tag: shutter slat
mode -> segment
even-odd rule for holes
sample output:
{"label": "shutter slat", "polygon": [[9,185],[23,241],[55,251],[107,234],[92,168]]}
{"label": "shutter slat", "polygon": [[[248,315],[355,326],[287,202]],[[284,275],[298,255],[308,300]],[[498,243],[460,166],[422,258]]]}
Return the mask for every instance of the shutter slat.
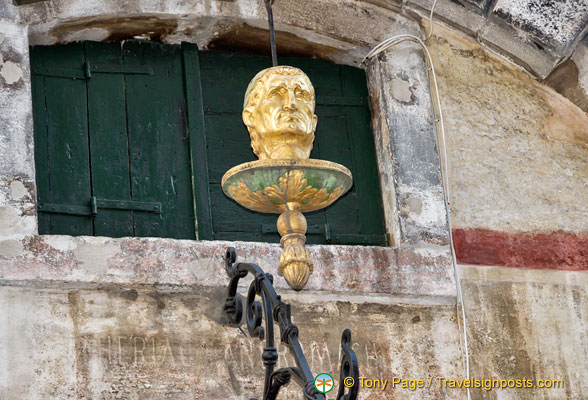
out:
{"label": "shutter slat", "polygon": [[187,105],[187,115],[190,149],[190,154],[192,177],[192,185],[194,196],[194,202],[198,239],[203,240],[213,240],[212,220],[208,184],[209,179],[206,146],[205,117],[204,117],[199,56],[197,46],[189,43],[182,43],[183,55],[183,64],[185,87],[185,93]]}
{"label": "shutter slat", "polygon": [[[353,166],[356,177],[354,177],[354,185],[359,201],[357,209],[360,225],[358,233],[365,235],[381,235],[385,234],[384,220],[375,147],[370,122],[371,122],[369,108],[351,107],[346,107],[348,129],[350,133],[351,145],[351,150],[353,158]],[[346,66],[341,70],[343,92],[346,96],[354,93],[359,96],[367,96],[366,80],[364,71]],[[340,231],[339,233],[352,233]]]}
{"label": "shutter slat", "polygon": [[129,139],[132,200],[144,202],[161,202],[162,214],[134,213],[135,236],[155,236],[188,239],[195,239],[195,228],[188,135],[187,128],[181,50],[180,46],[168,45],[142,41],[124,41],[123,58],[125,65],[149,65],[153,70],[153,75],[126,75],[127,122]]}
{"label": "shutter slat", "polygon": [[[48,172],[45,183],[39,186],[45,193],[39,192],[39,196],[44,202],[80,206],[85,206],[91,196],[86,87],[84,80],[63,79],[52,77],[44,77],[44,99],[35,98],[35,101],[45,106],[46,122],[46,161],[37,169],[46,168]],[[42,67],[60,69],[81,69],[84,64],[84,49],[82,43],[73,43],[67,45],[42,48],[35,51],[33,64],[41,63]],[[45,219],[49,220],[48,226],[44,223],[40,225],[40,233],[79,235],[93,235],[92,219],[84,216],[62,215],[51,215]],[[36,138],[43,135],[43,126],[35,126]],[[43,143],[43,137],[38,142]],[[48,227],[48,231],[41,230]]]}
{"label": "shutter slat", "polygon": [[[88,93],[89,121],[91,157],[92,165],[92,181],[93,197],[132,201],[129,172],[129,154],[126,121],[125,90],[124,86],[125,78],[122,74],[95,74],[87,81]],[[94,217],[95,236],[121,237],[134,235],[133,216],[132,211],[114,210],[103,210]],[[121,48],[119,43],[107,43],[85,42],[86,62],[91,64],[106,63],[122,63]]]}

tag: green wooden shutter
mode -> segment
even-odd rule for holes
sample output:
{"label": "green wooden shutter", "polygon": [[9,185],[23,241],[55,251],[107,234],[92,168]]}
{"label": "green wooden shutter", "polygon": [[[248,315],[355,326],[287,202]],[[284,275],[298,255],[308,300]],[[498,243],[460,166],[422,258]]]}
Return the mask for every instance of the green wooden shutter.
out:
{"label": "green wooden shutter", "polygon": [[197,226],[198,240],[213,240],[212,219],[210,208],[210,201],[208,167],[204,121],[203,103],[199,56],[198,48],[195,44],[183,43],[184,78],[188,111],[188,122],[190,141],[190,151],[192,163],[192,184],[194,196],[195,210],[197,218]]}
{"label": "green wooden shutter", "polygon": [[195,229],[182,54],[180,47],[147,42],[128,41],[122,44],[89,42],[47,47],[31,48],[31,60],[40,233],[80,235],[129,236],[155,236],[179,238],[195,238]]}
{"label": "green wooden shutter", "polygon": [[[243,94],[250,79],[260,70],[269,66],[269,59],[253,55],[201,52],[192,44],[177,46],[140,41],[128,41],[122,44],[88,42],[31,49],[31,56],[40,232],[77,235],[132,236],[154,236],[195,239],[197,226],[199,239],[249,240],[277,242],[276,216],[249,211],[227,198],[220,188],[221,177],[230,167],[256,159],[250,147],[249,135],[241,120]],[[309,75],[316,89],[319,122],[312,157],[338,162],[348,167],[354,175],[354,187],[330,208],[307,214],[309,243],[386,244],[379,186],[364,71],[313,59],[281,58],[281,63],[300,67]]]}
{"label": "green wooden shutter", "polygon": [[[66,46],[36,47],[31,50],[32,83],[35,144],[36,174],[39,204],[51,204],[68,205],[70,210],[76,207],[87,207],[91,196],[89,144],[87,131],[88,125],[87,95],[85,80],[59,76],[68,73],[73,77],[83,78],[85,59],[83,44],[77,43]],[[56,213],[39,212],[39,233],[45,233],[79,235],[93,235],[92,220],[86,216]]]}
{"label": "green wooden shutter", "polygon": [[[308,243],[368,244],[385,245],[386,239],[373,137],[370,126],[370,116],[365,76],[363,70],[312,59],[290,58],[280,58],[280,64],[298,66],[307,73],[314,85],[317,98],[318,125],[314,147],[310,157],[338,162],[348,167],[354,175],[354,185],[349,192],[329,208],[306,214],[308,225]],[[256,159],[251,149],[248,132],[241,120],[243,96],[250,80],[258,71],[271,65],[268,58],[234,53],[200,52],[199,59],[204,115],[204,123],[212,231],[210,238],[226,240],[244,240],[278,242],[279,236],[275,227],[276,215],[258,213],[245,209],[229,199],[223,194],[220,184],[222,176],[228,169],[238,164]]]}

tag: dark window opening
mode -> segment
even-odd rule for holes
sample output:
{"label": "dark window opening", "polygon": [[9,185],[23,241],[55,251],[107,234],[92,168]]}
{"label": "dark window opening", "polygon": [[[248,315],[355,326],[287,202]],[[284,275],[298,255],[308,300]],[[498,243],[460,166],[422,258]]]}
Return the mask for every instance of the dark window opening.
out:
{"label": "dark window opening", "polygon": [[[270,58],[246,54],[198,51],[193,44],[171,45],[142,41],[127,41],[122,44],[89,42],[31,48],[31,55],[39,220],[39,233],[45,234],[91,235],[116,237],[129,236],[150,236],[193,239],[232,240],[278,242],[276,215],[255,213],[240,206],[221,193],[220,181],[225,171],[238,164],[256,159],[250,147],[249,135],[241,119],[243,97],[247,84],[258,71],[271,65]],[[327,209],[306,214],[308,225],[308,243],[361,244],[386,245],[386,239],[365,75],[362,70],[314,59],[280,58],[280,64],[296,66],[306,72],[315,86],[318,122],[312,157],[344,164],[354,175],[354,185],[348,193]]]}

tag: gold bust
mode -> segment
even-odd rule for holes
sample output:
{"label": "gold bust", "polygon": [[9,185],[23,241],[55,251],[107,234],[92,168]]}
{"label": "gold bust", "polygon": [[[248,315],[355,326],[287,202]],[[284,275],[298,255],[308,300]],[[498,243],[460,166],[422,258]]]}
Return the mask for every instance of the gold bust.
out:
{"label": "gold bust", "polygon": [[315,107],[315,96],[314,89],[307,75],[300,69],[288,66],[277,66],[260,71],[250,82],[246,91],[242,116],[244,123],[247,127],[250,134],[252,149],[259,159],[308,159],[312,149],[317,121],[317,117],[314,113]]}
{"label": "gold bust", "polygon": [[280,213],[277,225],[283,250],[277,270],[294,290],[301,290],[306,284],[313,269],[309,251],[305,248],[307,223],[303,213],[325,208],[335,201],[352,186],[351,172],[343,166],[329,161],[309,159],[313,144],[317,118],[315,114],[315,91],[307,75],[299,69],[289,66],[277,66],[260,71],[250,82],[245,94],[242,118],[250,134],[252,148],[259,160],[241,164],[232,168],[224,174],[221,184],[225,194],[246,208],[260,212]]}

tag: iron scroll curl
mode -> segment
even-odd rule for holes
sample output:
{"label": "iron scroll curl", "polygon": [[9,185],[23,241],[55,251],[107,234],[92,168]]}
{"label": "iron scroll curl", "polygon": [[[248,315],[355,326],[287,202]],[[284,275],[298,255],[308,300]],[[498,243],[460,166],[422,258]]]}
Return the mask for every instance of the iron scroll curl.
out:
{"label": "iron scroll curl", "polygon": [[[227,297],[224,308],[225,313],[232,324],[239,325],[245,311],[245,319],[249,335],[265,341],[265,346],[262,354],[262,358],[265,369],[265,376],[263,400],[277,400],[278,392],[293,379],[301,388],[306,400],[326,400],[325,395],[319,392],[314,385],[314,377],[303,352],[298,338],[299,332],[298,327],[292,323],[290,306],[281,300],[281,296],[277,295],[273,286],[273,275],[264,272],[258,265],[247,263],[236,263],[236,251],[232,246],[226,249],[225,260],[226,271],[230,279]],[[359,379],[358,361],[355,353],[351,347],[351,332],[348,328],[342,333],[341,346],[343,356],[341,362],[339,389],[336,400],[357,400]],[[278,352],[275,345],[274,332],[274,323],[278,323],[281,342],[287,345],[295,361],[296,366],[275,369],[278,358]],[[239,280],[245,277],[249,274],[253,275],[253,280],[249,287],[245,306],[241,297],[237,293]],[[344,380],[349,377],[353,378],[354,384],[350,387],[345,387]],[[259,296],[261,301],[256,300]]]}

